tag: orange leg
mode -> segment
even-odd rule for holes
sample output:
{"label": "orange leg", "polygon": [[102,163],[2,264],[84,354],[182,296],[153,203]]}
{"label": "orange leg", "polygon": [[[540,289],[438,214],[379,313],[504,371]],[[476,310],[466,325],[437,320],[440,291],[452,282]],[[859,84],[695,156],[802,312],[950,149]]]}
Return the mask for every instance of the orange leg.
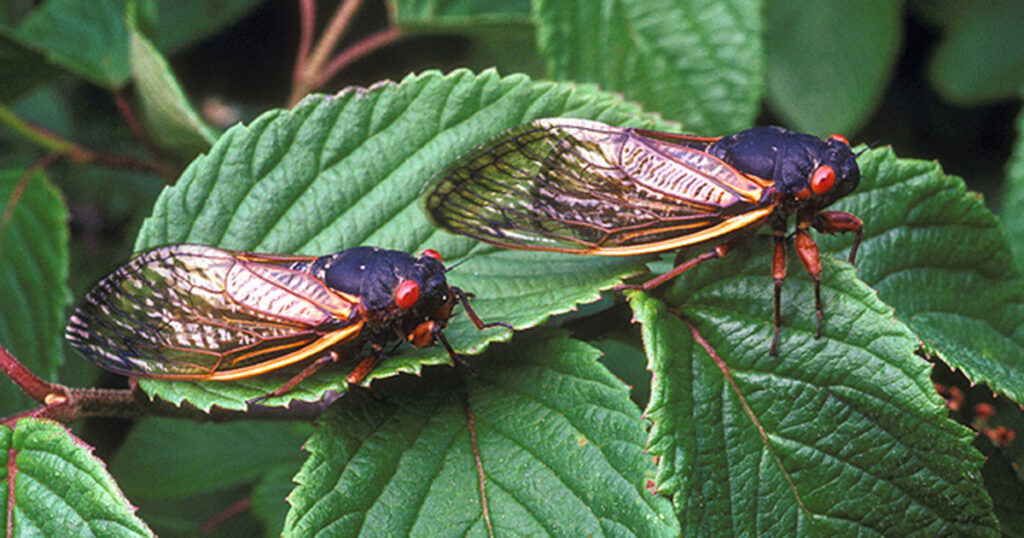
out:
{"label": "orange leg", "polygon": [[336,352],[332,351],[318,358],[297,374],[273,391],[246,401],[250,405],[271,397],[280,396],[288,392],[301,382],[312,375],[329,362],[335,362],[339,360],[339,356]]}
{"label": "orange leg", "polygon": [[701,263],[710,259],[714,259],[723,257],[728,253],[731,248],[727,243],[716,247],[711,251],[695,257],[675,267],[671,270],[650,280],[639,285],[619,285],[614,289],[618,290],[637,289],[647,291],[651,290],[672,279]]}
{"label": "orange leg", "polygon": [[815,304],[817,320],[817,332],[816,336],[820,338],[822,334],[823,317],[823,313],[820,289],[820,277],[822,270],[818,248],[806,227],[798,227],[795,236],[795,244],[797,251],[799,257],[813,281],[815,298]]}
{"label": "orange leg", "polygon": [[459,288],[451,285],[450,289],[453,294],[458,298],[469,318],[477,329],[481,330],[499,326],[514,330],[514,327],[508,323],[502,322],[497,322],[485,323],[476,313],[469,302],[468,297],[472,294],[468,294]]}
{"label": "orange leg", "polygon": [[359,362],[355,367],[348,375],[346,380],[349,385],[354,385],[363,381],[379,363],[382,357],[382,350],[379,346],[373,345],[373,349],[368,357]]}
{"label": "orange leg", "polygon": [[813,227],[820,232],[825,233],[853,232],[856,234],[848,259],[851,264],[855,261],[856,255],[863,236],[863,221],[851,213],[836,211],[825,211],[817,214],[814,219]]}
{"label": "orange leg", "polygon": [[773,336],[770,348],[770,355],[774,356],[777,355],[778,340],[780,336],[781,322],[781,289],[786,276],[787,268],[785,238],[785,229],[773,230],[774,244],[773,264],[772,271],[774,288],[773,303]]}

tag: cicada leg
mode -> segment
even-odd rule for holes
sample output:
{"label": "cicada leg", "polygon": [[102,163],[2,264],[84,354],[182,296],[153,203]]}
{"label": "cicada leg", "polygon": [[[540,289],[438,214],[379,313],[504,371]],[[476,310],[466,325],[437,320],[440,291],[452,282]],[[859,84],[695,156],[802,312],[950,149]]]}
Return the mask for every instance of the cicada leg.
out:
{"label": "cicada leg", "polygon": [[817,322],[817,329],[816,338],[822,337],[823,317],[823,310],[820,289],[820,277],[822,270],[819,253],[817,246],[806,227],[798,224],[798,228],[795,234],[795,246],[799,257],[812,279],[814,288],[816,314]]}
{"label": "cicada leg", "polygon": [[273,391],[269,393],[248,400],[247,404],[253,404],[271,397],[280,396],[288,392],[301,382],[315,373],[325,365],[331,362],[337,362],[340,358],[337,352],[332,351],[318,358],[294,376]]}
{"label": "cicada leg", "polygon": [[777,355],[777,350],[781,329],[781,290],[785,279],[787,270],[785,229],[782,228],[773,230],[774,247],[772,271],[773,281],[773,336],[769,352],[773,356]]}
{"label": "cicada leg", "polygon": [[[823,233],[831,233],[852,232],[856,234],[849,256],[849,262],[854,263],[863,233],[863,225],[862,220],[850,213],[835,211],[819,212],[810,218],[803,216],[799,219],[794,237],[795,245],[799,258],[813,281],[817,327],[816,337],[820,338],[823,333],[823,307],[820,288],[820,278],[822,270],[819,251],[817,246],[809,231],[811,227]],[[775,332],[770,353],[775,356],[780,328],[780,308],[779,303],[781,279],[785,277],[785,248],[776,230],[776,249],[772,272],[776,282],[775,297]]]}
{"label": "cicada leg", "polygon": [[851,264],[855,261],[857,252],[863,236],[863,221],[856,216],[850,213],[838,211],[824,211],[815,215],[813,223],[813,227],[820,232],[825,233],[836,233],[853,232],[856,234],[851,248],[848,260]]}
{"label": "cicada leg", "polygon": [[471,321],[478,330],[483,330],[489,328],[501,326],[514,331],[514,327],[510,324],[505,322],[495,322],[485,323],[476,313],[472,307],[468,299],[472,294],[467,293],[455,286],[451,286],[450,290],[458,299],[461,303],[467,315]]}
{"label": "cicada leg", "polygon": [[354,385],[363,381],[379,363],[383,354],[382,349],[373,343],[371,354],[358,363],[348,375],[346,380],[349,385]]}
{"label": "cicada leg", "polygon": [[638,285],[622,284],[615,287],[616,290],[639,290],[648,291],[657,287],[705,261],[724,257],[731,249],[730,244],[723,244],[716,247],[710,251],[695,257],[658,276]]}

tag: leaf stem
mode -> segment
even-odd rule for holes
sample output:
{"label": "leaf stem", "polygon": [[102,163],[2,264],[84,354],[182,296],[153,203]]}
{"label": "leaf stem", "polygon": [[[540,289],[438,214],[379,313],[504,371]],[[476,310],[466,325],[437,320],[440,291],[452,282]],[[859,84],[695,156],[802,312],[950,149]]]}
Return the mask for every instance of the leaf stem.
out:
{"label": "leaf stem", "polygon": [[315,23],[315,0],[299,0],[300,22],[300,42],[292,77],[293,83],[299,81],[306,68],[311,47]]}
{"label": "leaf stem", "polygon": [[362,0],[345,0],[336,11],[316,44],[312,45],[315,22],[315,6],[313,0],[299,0],[300,18],[300,41],[293,73],[293,85],[288,101],[289,106],[293,106],[307,94],[324,85],[342,69],[359,59],[400,38],[402,34],[401,29],[396,26],[389,27],[361,40],[331,58],[331,53],[337,46],[358,9],[362,5]]}
{"label": "leaf stem", "polygon": [[208,535],[214,533],[219,526],[233,518],[251,509],[252,502],[250,498],[246,497],[237,501],[213,516],[200,525],[198,529],[200,535]]}
{"label": "leaf stem", "polygon": [[369,36],[352,45],[334,57],[314,81],[314,87],[319,87],[325,84],[342,69],[359,59],[397,40],[403,36],[400,28],[392,26]]}
{"label": "leaf stem", "polygon": [[466,375],[460,374],[463,409],[467,422],[467,426],[470,436],[471,445],[475,461],[477,473],[479,493],[481,502],[481,509],[488,532],[488,536],[493,538],[495,535],[493,526],[491,521],[486,490],[486,476],[481,458],[480,453],[475,424],[475,416],[470,402],[469,391],[466,381]]}
{"label": "leaf stem", "polygon": [[318,41],[310,53],[309,46],[314,28],[315,8],[311,2],[300,2],[300,46],[293,76],[293,85],[288,106],[293,106],[304,96],[317,87],[315,82],[325,62],[343,35],[357,9],[361,6],[362,0],[345,0],[338,8]]}
{"label": "leaf stem", "polygon": [[5,124],[28,141],[52,153],[76,163],[90,163],[122,168],[147,171],[152,172],[172,181],[176,174],[174,167],[167,163],[158,161],[152,162],[129,157],[102,153],[87,149],[73,142],[69,141],[46,129],[32,125],[18,117],[7,107],[0,102],[0,124]]}
{"label": "leaf stem", "polygon": [[[43,169],[55,160],[59,155],[55,153],[50,153],[45,156],[34,163],[22,174],[6,203],[0,216],[0,233],[4,230],[12,217],[17,205],[21,198],[28,183],[37,172]],[[0,235],[0,250],[2,250],[4,236]]]}
{"label": "leaf stem", "polygon": [[115,90],[113,93],[114,102],[119,114],[124,121],[130,133],[154,155],[158,155],[160,151],[157,145],[142,127],[136,115],[132,109],[129,103],[120,90]]}
{"label": "leaf stem", "polygon": [[33,126],[21,119],[8,107],[0,102],[0,121],[8,126],[27,140],[51,152],[67,155],[75,160],[71,155],[85,151],[73,143],[62,139],[53,133],[39,127]]}
{"label": "leaf stem", "polygon": [[356,11],[362,5],[362,0],[345,0],[338,8],[318,42],[313,49],[304,75],[310,78],[321,69],[343,35]]}

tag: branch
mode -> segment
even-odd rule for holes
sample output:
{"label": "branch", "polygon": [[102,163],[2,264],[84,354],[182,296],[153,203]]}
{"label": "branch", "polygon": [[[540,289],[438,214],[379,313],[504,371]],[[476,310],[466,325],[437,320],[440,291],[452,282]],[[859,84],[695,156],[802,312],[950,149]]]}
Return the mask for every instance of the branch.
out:
{"label": "branch", "polygon": [[61,386],[44,381],[33,373],[12,355],[4,347],[0,345],[0,370],[9,378],[24,392],[30,397],[38,402],[45,402],[50,396],[62,394]]}
{"label": "branch", "polygon": [[214,407],[208,413],[185,402],[180,406],[161,400],[152,400],[140,390],[134,380],[130,389],[108,389],[74,388],[44,381],[30,371],[0,345],[0,369],[26,394],[41,405],[35,408],[0,419],[0,423],[12,427],[22,418],[45,418],[67,424],[87,417],[107,417],[132,419],[148,416],[155,416],[219,422],[235,420],[296,420],[309,421],[320,415],[334,400],[330,399],[320,402],[293,402],[287,408],[252,405],[247,411],[229,410]]}

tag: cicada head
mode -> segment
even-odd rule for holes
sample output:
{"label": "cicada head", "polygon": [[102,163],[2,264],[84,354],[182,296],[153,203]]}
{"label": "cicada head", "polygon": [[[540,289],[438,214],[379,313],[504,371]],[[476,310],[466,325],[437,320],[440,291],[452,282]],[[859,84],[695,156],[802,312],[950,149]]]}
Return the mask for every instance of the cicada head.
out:
{"label": "cicada head", "polygon": [[[362,314],[376,327],[384,339],[397,331],[418,346],[424,347],[433,344],[433,334],[444,328],[451,315],[455,299],[452,295],[445,277],[445,268],[437,252],[429,249],[417,258],[403,252],[370,247],[357,247],[333,255],[325,262],[323,277],[326,284],[333,288],[359,297]],[[430,328],[420,326],[430,322]]]}
{"label": "cicada head", "polygon": [[[425,250],[412,265],[407,273],[402,275],[395,293],[395,304],[402,312],[401,330],[409,342],[418,347],[427,347],[434,344],[438,333],[446,327],[448,321],[453,314],[456,298],[445,277],[445,269],[440,254],[433,250]],[[403,289],[415,290],[403,295]]]}
{"label": "cicada head", "polygon": [[825,142],[825,148],[817,153],[818,158],[807,180],[810,198],[814,203],[816,209],[824,208],[839,199],[853,192],[859,184],[860,174],[855,155],[845,137],[833,134]]}

